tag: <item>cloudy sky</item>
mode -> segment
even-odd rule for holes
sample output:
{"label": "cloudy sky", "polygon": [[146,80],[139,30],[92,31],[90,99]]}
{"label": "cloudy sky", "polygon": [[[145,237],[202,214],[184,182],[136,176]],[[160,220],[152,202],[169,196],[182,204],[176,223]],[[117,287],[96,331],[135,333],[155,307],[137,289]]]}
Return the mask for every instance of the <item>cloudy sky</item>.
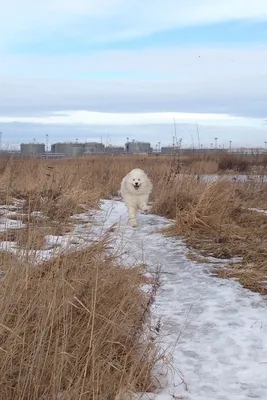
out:
{"label": "cloudy sky", "polygon": [[16,146],[20,143],[34,140],[44,142],[47,133],[51,142],[73,140],[101,140],[116,144],[123,144],[126,138],[149,141],[154,145],[160,141],[162,145],[171,144],[174,131],[174,117],[176,122],[177,136],[182,139],[185,147],[198,143],[196,123],[199,129],[199,140],[206,147],[218,136],[218,144],[228,146],[230,139],[234,146],[264,146],[267,136],[267,0],[62,0],[48,0],[39,3],[35,0],[0,0],[1,13],[0,36],[0,130],[3,136],[3,146]]}

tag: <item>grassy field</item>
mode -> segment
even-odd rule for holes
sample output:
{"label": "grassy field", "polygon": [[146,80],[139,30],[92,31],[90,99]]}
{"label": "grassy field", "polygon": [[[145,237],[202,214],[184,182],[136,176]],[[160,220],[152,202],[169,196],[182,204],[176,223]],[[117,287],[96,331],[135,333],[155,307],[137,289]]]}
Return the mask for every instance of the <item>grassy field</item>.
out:
{"label": "grassy field", "polygon": [[[0,159],[0,203],[4,205],[13,204],[15,199],[21,201],[21,210],[10,218],[22,220],[24,227],[18,230],[12,229],[0,233],[0,240],[16,241],[25,251],[25,256],[21,259],[2,250],[0,261],[0,270],[4,272],[0,287],[1,305],[0,340],[0,400],[16,399],[57,399],[60,392],[64,399],[76,399],[113,400],[121,390],[150,391],[156,384],[152,375],[152,369],[160,355],[158,350],[143,332],[144,322],[149,316],[149,306],[153,300],[154,289],[148,296],[139,289],[143,279],[143,265],[126,271],[110,256],[104,251],[108,243],[108,238],[85,250],[59,256],[43,263],[42,268],[34,268],[27,255],[29,251],[43,248],[46,234],[61,235],[72,230],[75,222],[69,218],[74,214],[96,208],[100,198],[110,198],[118,193],[121,180],[133,167],[143,168],[153,182],[153,212],[175,220],[173,227],[165,234],[183,237],[191,248],[190,257],[196,260],[207,261],[206,256],[230,259],[240,257],[238,262],[229,262],[228,268],[213,269],[215,273],[224,278],[235,277],[243,286],[267,295],[267,217],[262,213],[254,211],[249,208],[267,209],[267,183],[251,181],[243,183],[226,180],[225,174],[243,173],[264,175],[267,170],[267,158],[263,156],[176,157],[141,156],[108,156],[52,160],[28,159]],[[201,174],[220,174],[216,182],[207,182],[201,178]]]}

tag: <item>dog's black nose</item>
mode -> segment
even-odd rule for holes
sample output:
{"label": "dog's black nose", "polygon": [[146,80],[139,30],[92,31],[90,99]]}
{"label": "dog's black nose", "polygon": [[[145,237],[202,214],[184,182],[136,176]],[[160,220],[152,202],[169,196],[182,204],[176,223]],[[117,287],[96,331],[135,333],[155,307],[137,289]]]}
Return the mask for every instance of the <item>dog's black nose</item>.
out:
{"label": "dog's black nose", "polygon": [[138,186],[138,182],[135,182],[135,186]]}

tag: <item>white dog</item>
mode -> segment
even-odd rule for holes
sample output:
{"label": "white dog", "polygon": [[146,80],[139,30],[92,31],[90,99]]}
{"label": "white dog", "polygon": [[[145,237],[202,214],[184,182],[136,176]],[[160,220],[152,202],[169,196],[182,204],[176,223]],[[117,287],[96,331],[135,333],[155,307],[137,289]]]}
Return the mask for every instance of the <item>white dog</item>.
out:
{"label": "white dog", "polygon": [[121,188],[120,192],[123,199],[128,209],[129,217],[131,226],[136,228],[137,224],[136,219],[136,214],[138,209],[144,212],[149,212],[148,202],[149,196],[151,192],[153,187],[151,182],[148,177],[142,169],[134,169],[124,177],[121,183]]}

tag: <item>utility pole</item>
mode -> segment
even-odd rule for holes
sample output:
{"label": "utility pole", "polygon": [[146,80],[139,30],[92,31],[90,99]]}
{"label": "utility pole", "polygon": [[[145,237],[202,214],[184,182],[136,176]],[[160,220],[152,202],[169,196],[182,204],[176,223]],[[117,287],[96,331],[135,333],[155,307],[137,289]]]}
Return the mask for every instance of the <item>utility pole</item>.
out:
{"label": "utility pole", "polygon": [[232,148],[232,141],[230,139],[229,144],[229,149],[231,152]]}
{"label": "utility pole", "polygon": [[198,148],[200,148],[200,142],[199,129],[198,124],[196,121],[196,126],[198,141]]}
{"label": "utility pole", "polygon": [[46,134],[46,151],[48,154],[48,145],[49,139],[48,134]]}

